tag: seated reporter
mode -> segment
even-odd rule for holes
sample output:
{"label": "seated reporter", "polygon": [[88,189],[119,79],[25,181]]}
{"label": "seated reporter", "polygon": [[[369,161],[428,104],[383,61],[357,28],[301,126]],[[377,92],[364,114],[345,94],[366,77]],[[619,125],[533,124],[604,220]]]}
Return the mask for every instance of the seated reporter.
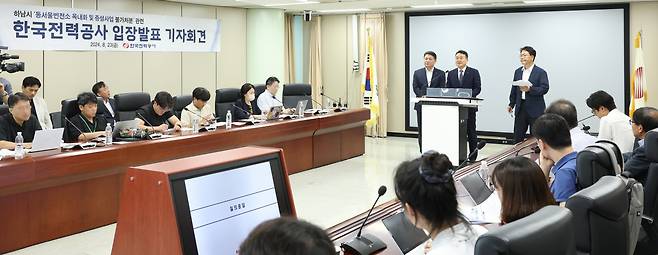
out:
{"label": "seated reporter", "polygon": [[105,130],[107,123],[107,121],[104,116],[97,116],[98,101],[97,97],[92,93],[86,92],[78,95],[77,99],[77,103],[80,113],[70,118],[71,123],[66,123],[66,130],[67,142],[86,142],[97,138],[101,136],[105,135]]}
{"label": "seated reporter", "polygon": [[636,110],[633,115],[631,122],[632,122],[632,128],[634,135],[638,141],[638,147],[633,150],[633,152],[628,155],[628,159],[624,162],[624,171],[630,172],[631,176],[643,184],[646,184],[646,180],[651,162],[647,157],[645,149],[645,139],[647,132],[658,128],[658,110],[653,107],[644,107]]}
{"label": "seated reporter", "polygon": [[175,104],[173,97],[167,92],[162,91],[157,93],[153,101],[137,110],[135,118],[138,122],[138,126],[143,129],[154,132],[165,132],[172,125],[175,131],[180,131],[182,123],[171,111],[171,110]]}
{"label": "seated reporter", "polygon": [[[261,109],[264,114],[268,114],[272,107],[279,106],[283,107],[282,101],[276,98],[277,93],[279,89],[280,85],[279,86],[280,81],[275,77],[269,77],[266,81],[266,88],[264,92],[260,94],[256,101],[260,110]],[[287,114],[293,114],[296,110],[293,108],[284,108],[282,113]]]}
{"label": "seated reporter", "polygon": [[181,114],[181,121],[186,124],[187,127],[192,127],[193,121],[197,120],[200,126],[209,124],[215,119],[212,107],[207,103],[210,99],[210,92],[206,89],[202,87],[198,87],[193,90],[192,95],[192,102],[184,108],[188,110],[183,110]]}
{"label": "seated reporter", "polygon": [[491,188],[495,189],[501,201],[501,224],[506,224],[525,217],[548,205],[555,205],[556,203],[550,191],[541,168],[534,162],[528,158],[524,157],[515,157],[504,160],[495,167],[491,174],[490,183]]}
{"label": "seated reporter", "polygon": [[536,120],[532,129],[532,133],[537,139],[538,146],[541,150],[539,158],[539,164],[543,172],[555,199],[559,203],[566,202],[567,199],[577,191],[577,179],[576,164],[577,152],[573,150],[568,124],[564,118],[556,114],[547,113],[542,115]]}
{"label": "seated reporter", "polygon": [[18,133],[21,132],[24,140],[24,148],[30,148],[36,131],[42,129],[38,120],[37,117],[31,114],[30,98],[22,92],[18,92],[8,97],[9,114],[0,115],[0,149],[15,149],[15,139]]}
{"label": "seated reporter", "polygon": [[244,119],[248,119],[253,116],[260,115],[262,113],[258,105],[255,101],[255,88],[251,83],[246,83],[240,88],[241,98],[237,100],[234,104],[238,109],[232,109],[233,115],[236,120]]}
{"label": "seated reporter", "polygon": [[283,217],[263,222],[253,230],[239,247],[239,255],[336,255],[335,247],[325,231],[314,225],[304,221],[287,217]]}
{"label": "seated reporter", "polygon": [[452,174],[453,165],[446,155],[433,151],[427,151],[419,158],[401,163],[396,170],[394,181],[396,195],[402,204],[407,218],[416,226],[426,231],[432,240],[428,255],[441,255],[445,254],[458,255],[473,255],[475,244],[480,235],[487,231],[481,226],[471,225],[458,210],[458,204],[456,196],[456,190]]}

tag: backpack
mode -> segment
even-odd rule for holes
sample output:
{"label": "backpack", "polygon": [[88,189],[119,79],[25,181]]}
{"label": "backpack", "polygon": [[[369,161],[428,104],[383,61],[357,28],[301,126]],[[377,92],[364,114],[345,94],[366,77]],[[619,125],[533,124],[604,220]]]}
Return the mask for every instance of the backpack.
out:
{"label": "backpack", "polygon": [[627,177],[625,174],[616,175],[623,180],[626,185],[626,191],[629,199],[628,224],[629,254],[634,254],[635,247],[639,238],[640,231],[643,225],[641,225],[644,206],[644,192],[643,185],[639,182],[632,178]]}

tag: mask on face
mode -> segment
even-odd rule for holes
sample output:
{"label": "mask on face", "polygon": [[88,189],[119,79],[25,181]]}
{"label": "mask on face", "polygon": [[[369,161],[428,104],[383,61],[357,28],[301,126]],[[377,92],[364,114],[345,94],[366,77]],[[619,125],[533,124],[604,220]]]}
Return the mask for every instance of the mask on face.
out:
{"label": "mask on face", "polygon": [[255,95],[251,94],[249,95],[247,95],[247,100],[250,101],[250,102],[255,100]]}

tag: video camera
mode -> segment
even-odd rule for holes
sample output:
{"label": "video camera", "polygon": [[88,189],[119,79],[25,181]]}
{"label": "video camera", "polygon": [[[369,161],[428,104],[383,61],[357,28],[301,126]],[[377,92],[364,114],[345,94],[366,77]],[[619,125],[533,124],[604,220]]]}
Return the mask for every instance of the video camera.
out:
{"label": "video camera", "polygon": [[[25,70],[25,66],[24,62],[5,63],[6,60],[15,59],[19,59],[19,55],[10,55],[7,53],[0,54],[0,56],[0,73],[4,71],[4,72],[13,73]],[[9,48],[2,46],[0,46],[0,53],[1,53],[2,50],[6,50]]]}

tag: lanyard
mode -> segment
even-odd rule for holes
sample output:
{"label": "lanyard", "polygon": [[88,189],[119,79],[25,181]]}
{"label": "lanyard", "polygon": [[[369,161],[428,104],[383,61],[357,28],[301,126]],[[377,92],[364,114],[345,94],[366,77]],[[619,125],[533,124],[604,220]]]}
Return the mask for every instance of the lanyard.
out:
{"label": "lanyard", "polygon": [[89,131],[91,133],[95,132],[96,124],[94,121],[93,125],[94,123],[94,129],[93,131],[89,125],[88,125],[86,120],[80,115],[78,116],[80,117],[82,121],[85,125]]}

